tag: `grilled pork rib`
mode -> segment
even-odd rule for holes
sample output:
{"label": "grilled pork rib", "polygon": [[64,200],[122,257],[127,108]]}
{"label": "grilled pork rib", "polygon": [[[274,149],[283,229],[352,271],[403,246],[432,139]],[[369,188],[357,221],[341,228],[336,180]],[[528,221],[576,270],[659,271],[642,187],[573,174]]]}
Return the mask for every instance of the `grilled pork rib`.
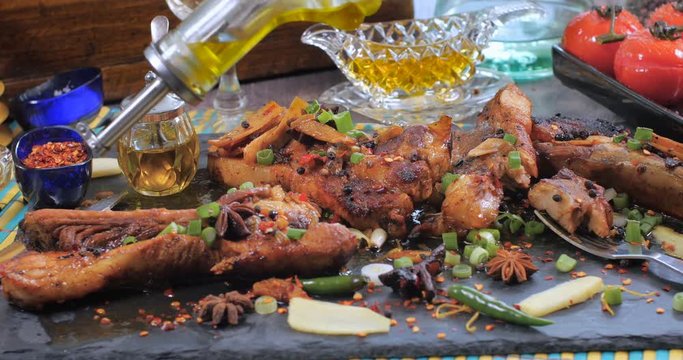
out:
{"label": "grilled pork rib", "polygon": [[[476,128],[469,132],[456,131],[453,137],[453,148],[451,158],[455,173],[461,177],[450,184],[445,193],[445,199],[442,205],[443,223],[447,229],[469,229],[486,227],[494,221],[498,214],[498,208],[502,200],[504,186],[515,189],[525,189],[529,187],[532,178],[537,176],[536,154],[532,146],[529,134],[531,130],[531,101],[514,85],[508,85],[499,91],[487,105],[478,117]],[[514,169],[509,167],[508,154],[512,151],[520,151],[521,167]],[[516,140],[513,144],[503,139],[504,134],[511,134]]]}
{"label": "grilled pork rib", "polygon": [[612,208],[604,197],[604,188],[590,180],[578,176],[569,169],[561,169],[552,179],[542,179],[529,190],[528,197],[531,206],[539,210],[544,210],[568,232],[574,233],[579,226],[585,222],[589,230],[602,237],[609,236],[612,225]]}
{"label": "grilled pork rib", "polygon": [[[302,199],[300,194],[286,193],[279,187],[242,190],[225,196],[218,201],[223,207],[215,225],[220,234],[224,233],[227,237],[217,239],[214,247],[210,248],[198,237],[186,235],[168,234],[138,241],[130,245],[118,246],[103,252],[93,252],[82,249],[62,251],[28,252],[0,266],[3,292],[8,299],[22,307],[39,308],[47,304],[77,299],[93,293],[124,286],[141,288],[157,280],[171,280],[177,276],[214,275],[220,278],[243,278],[256,279],[274,276],[310,276],[329,271],[336,271],[348,261],[355,251],[358,240],[347,228],[339,224],[319,223],[320,212],[317,207]],[[105,218],[112,223],[123,222],[117,215],[123,218],[146,216],[158,223],[179,218],[168,216],[168,211],[158,210],[154,213],[144,210],[125,212],[110,212],[98,218],[94,212],[72,210],[51,210],[49,220],[58,227],[62,224],[71,224],[74,216],[82,220],[90,216],[95,217],[93,228],[100,228]],[[290,240],[285,234],[287,227],[308,228],[300,240]],[[34,217],[30,217],[29,226],[33,226]],[[185,214],[196,210],[178,211]],[[48,230],[44,235],[53,234]]]}

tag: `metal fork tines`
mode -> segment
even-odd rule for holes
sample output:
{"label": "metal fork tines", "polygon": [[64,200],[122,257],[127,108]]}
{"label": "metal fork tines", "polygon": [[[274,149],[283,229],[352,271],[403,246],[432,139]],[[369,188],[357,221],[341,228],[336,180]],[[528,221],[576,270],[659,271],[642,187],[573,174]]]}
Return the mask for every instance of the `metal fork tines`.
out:
{"label": "metal fork tines", "polygon": [[625,242],[618,242],[613,239],[600,238],[596,236],[588,236],[577,234],[570,234],[545,213],[535,210],[536,216],[549,228],[556,234],[569,243],[593,255],[607,259],[618,260],[634,260],[638,259],[656,262],[677,273],[682,276],[678,282],[683,282],[683,260],[678,259],[661,252],[658,248],[654,247],[650,249],[644,248],[639,248],[636,252]]}

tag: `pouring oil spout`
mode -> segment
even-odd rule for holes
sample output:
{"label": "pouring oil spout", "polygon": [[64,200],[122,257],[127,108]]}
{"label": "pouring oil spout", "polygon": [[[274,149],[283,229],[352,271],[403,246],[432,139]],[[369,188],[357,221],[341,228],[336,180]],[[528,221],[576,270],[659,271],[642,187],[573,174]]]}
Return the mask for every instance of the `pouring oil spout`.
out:
{"label": "pouring oil spout", "polygon": [[348,35],[344,32],[327,25],[320,23],[311,26],[305,30],[301,37],[302,43],[318,47],[327,53],[333,60],[336,56],[343,48],[345,40]]}

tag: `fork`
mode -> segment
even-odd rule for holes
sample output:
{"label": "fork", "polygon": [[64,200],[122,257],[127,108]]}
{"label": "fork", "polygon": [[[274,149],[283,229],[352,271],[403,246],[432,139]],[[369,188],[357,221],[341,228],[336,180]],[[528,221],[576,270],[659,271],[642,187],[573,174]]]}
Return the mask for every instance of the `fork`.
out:
{"label": "fork", "polygon": [[[632,251],[626,242],[617,242],[612,239],[601,238],[593,236],[592,237],[569,233],[546,214],[536,210],[534,212],[537,217],[556,234],[569,243],[593,255],[607,259],[618,260],[649,260],[660,264],[682,276],[683,276],[683,260],[678,259],[668,255],[658,250],[642,248],[637,252]],[[683,277],[678,280],[678,282],[683,282]]]}

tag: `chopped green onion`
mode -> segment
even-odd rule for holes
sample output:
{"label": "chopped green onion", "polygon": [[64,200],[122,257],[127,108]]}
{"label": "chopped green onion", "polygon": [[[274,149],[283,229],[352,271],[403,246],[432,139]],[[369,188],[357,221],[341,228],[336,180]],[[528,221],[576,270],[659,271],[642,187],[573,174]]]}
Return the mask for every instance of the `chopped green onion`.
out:
{"label": "chopped green onion", "polygon": [[394,260],[393,264],[396,269],[408,267],[414,266],[412,260],[408,257],[402,257]]}
{"label": "chopped green onion", "polygon": [[231,187],[231,188],[227,190],[227,194],[231,194],[237,192],[238,190],[237,188],[233,187]]}
{"label": "chopped green onion", "polygon": [[445,245],[445,249],[448,250],[457,250],[458,248],[458,237],[456,232],[449,232],[445,233],[442,233],[442,239]]}
{"label": "chopped green onion", "polygon": [[611,306],[619,305],[622,304],[623,299],[622,298],[622,291],[619,286],[611,285],[607,285],[604,291],[604,301]]}
{"label": "chopped green onion", "polygon": [[178,228],[177,233],[180,234],[185,234],[187,233],[187,229],[186,227],[179,224],[178,223]]}
{"label": "chopped green onion", "polygon": [[445,193],[449,185],[455,181],[459,179],[460,175],[448,172],[442,176],[441,183],[441,187],[442,193]]}
{"label": "chopped green onion", "polygon": [[196,209],[198,216],[203,219],[212,217],[216,217],[219,215],[220,211],[220,205],[216,202],[210,202],[212,203],[205,204],[201,206]]}
{"label": "chopped green onion", "polygon": [[324,111],[319,115],[317,116],[317,120],[322,123],[325,124],[334,118],[334,114],[329,111]]}
{"label": "chopped green onion", "polygon": [[521,168],[521,156],[519,151],[510,151],[508,154],[508,165],[511,170],[513,170]]}
{"label": "chopped green onion", "polygon": [[350,162],[353,164],[357,164],[361,162],[364,158],[366,156],[360,153],[356,152],[354,153],[352,153],[350,157]]}
{"label": "chopped green onion", "polygon": [[565,254],[561,254],[556,261],[555,266],[558,271],[565,273],[569,272],[573,270],[577,264],[577,260]]}
{"label": "chopped green onion", "polygon": [[480,246],[485,247],[490,244],[496,245],[495,244],[497,243],[493,234],[487,231],[483,231],[481,229],[478,233],[479,242],[478,243]]}
{"label": "chopped green onion", "polygon": [[471,229],[473,230],[469,230],[466,237],[467,242],[471,243],[472,244],[477,243],[479,239],[478,234],[479,230],[475,229]]}
{"label": "chopped green onion", "polygon": [[653,225],[647,223],[641,222],[640,226],[640,230],[642,235],[646,235],[650,233],[653,227]]}
{"label": "chopped green onion", "polygon": [[137,242],[137,238],[133,236],[127,236],[123,239],[122,243],[123,245],[127,245],[132,244]]}
{"label": "chopped green onion", "polygon": [[626,138],[626,134],[621,134],[613,137],[613,142],[616,143],[620,143]]}
{"label": "chopped green onion", "polygon": [[647,142],[652,140],[653,136],[653,129],[649,128],[641,127],[637,127],[633,138],[641,142]]}
{"label": "chopped green onion", "polygon": [[615,197],[612,200],[614,207],[617,210],[626,209],[629,205],[629,198],[628,194],[624,193],[620,193]]}
{"label": "chopped green onion", "polygon": [[320,109],[320,105],[317,100],[312,100],[305,109],[305,112],[308,114],[313,114],[317,113]]}
{"label": "chopped green onion", "polygon": [[643,222],[644,223],[651,225],[653,227],[662,224],[663,220],[663,218],[661,214],[657,214],[653,216],[647,215],[643,216],[645,217],[641,220],[641,226]]}
{"label": "chopped green onion", "polygon": [[196,219],[190,221],[187,228],[187,234],[193,236],[199,236],[201,235],[202,227],[202,222],[200,219]]}
{"label": "chopped green onion", "polygon": [[471,255],[470,253],[469,261],[473,266],[477,266],[484,263],[488,260],[489,255],[488,253],[484,248],[480,247],[477,247],[473,249]]}
{"label": "chopped green onion", "polygon": [[515,145],[517,141],[517,139],[514,135],[507,133],[505,133],[503,137],[503,141],[504,140],[508,142],[513,145]]}
{"label": "chopped green onion", "polygon": [[642,144],[639,140],[633,139],[628,139],[627,142],[627,148],[630,150],[638,150],[642,148]]}
{"label": "chopped green onion", "polygon": [[463,255],[464,257],[469,259],[470,256],[474,249],[478,247],[477,245],[472,244],[468,244],[467,246],[466,244],[463,250]]}
{"label": "chopped green onion", "polygon": [[271,165],[273,164],[275,159],[274,157],[274,153],[272,149],[263,149],[265,150],[261,150],[256,153],[257,163],[261,165]]}
{"label": "chopped green onion", "polygon": [[288,228],[287,231],[287,237],[294,240],[299,240],[303,237],[306,232],[306,229]]}
{"label": "chopped green onion", "polygon": [[254,305],[254,309],[256,313],[262,315],[266,315],[271,314],[277,311],[278,306],[277,302],[275,298],[270,296],[260,296],[255,300]]}
{"label": "chopped green onion", "polygon": [[252,182],[248,181],[240,185],[239,189],[241,190],[252,189],[254,188],[254,184]]}
{"label": "chopped green onion", "polygon": [[327,152],[322,150],[311,150],[310,153],[313,154],[323,157],[327,156]]}
{"label": "chopped green onion", "polygon": [[679,292],[674,295],[672,303],[673,310],[680,312],[683,312],[683,292]]}
{"label": "chopped green onion", "polygon": [[349,111],[345,111],[335,115],[333,117],[338,132],[344,133],[348,133],[350,131],[354,129],[354,124],[353,124],[351,115]]}
{"label": "chopped green onion", "polygon": [[461,260],[461,256],[457,253],[453,251],[446,251],[445,256],[444,262],[448,265],[453,266],[460,264]]}
{"label": "chopped green onion", "polygon": [[512,234],[514,234],[518,232],[522,227],[525,223],[523,219],[518,215],[515,214],[511,214],[506,222],[509,229]]}
{"label": "chopped green onion", "polygon": [[179,226],[174,222],[172,222],[164,228],[158,235],[162,235],[174,233],[175,234],[179,233]]}
{"label": "chopped green onion", "polygon": [[633,209],[629,211],[627,217],[630,220],[638,220],[638,221],[642,220],[643,216],[637,209]]}
{"label": "chopped green onion", "polygon": [[452,273],[453,277],[457,278],[462,279],[470,278],[472,275],[472,268],[470,265],[464,264],[457,264],[459,265],[455,265],[452,269]]}
{"label": "chopped green onion", "polygon": [[489,243],[487,244],[486,244],[485,248],[490,258],[492,258],[496,256],[498,251],[500,248],[501,247],[497,244],[493,243]]}
{"label": "chopped green onion", "polygon": [[205,227],[201,232],[200,236],[201,238],[205,243],[207,247],[212,247],[217,237],[217,233],[214,227]]}
{"label": "chopped green onion", "polygon": [[627,220],[627,223],[625,233],[625,241],[632,244],[639,244],[642,242],[642,238],[640,230],[640,222],[636,220]]}
{"label": "chopped green onion", "polygon": [[349,131],[346,134],[351,137],[356,139],[367,135],[363,132],[359,130],[354,129]]}
{"label": "chopped green onion", "polygon": [[500,241],[500,232],[498,229],[488,228],[478,230],[481,232],[487,232],[492,234],[495,240],[496,241]]}
{"label": "chopped green onion", "polygon": [[529,236],[533,236],[542,234],[545,230],[545,226],[543,223],[536,221],[531,221],[525,222],[524,229],[525,235]]}

